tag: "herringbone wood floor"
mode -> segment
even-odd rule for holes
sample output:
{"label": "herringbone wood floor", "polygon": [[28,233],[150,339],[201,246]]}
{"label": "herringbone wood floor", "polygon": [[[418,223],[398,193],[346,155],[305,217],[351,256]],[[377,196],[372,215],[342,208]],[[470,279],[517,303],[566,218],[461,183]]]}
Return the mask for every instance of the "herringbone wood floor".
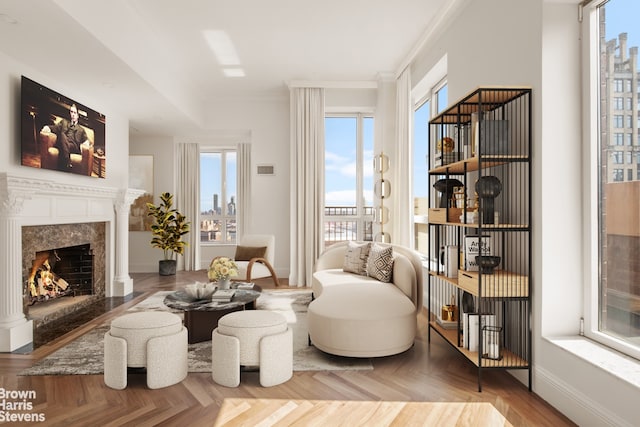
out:
{"label": "herringbone wood floor", "polygon": [[[96,319],[27,355],[0,353],[0,388],[7,390],[33,390],[36,394],[31,410],[22,412],[43,413],[46,417],[46,423],[28,423],[24,425],[73,426],[201,426],[211,426],[225,398],[298,399],[323,400],[461,402],[490,402],[515,426],[569,426],[574,424],[503,370],[483,372],[483,392],[477,392],[477,372],[470,363],[435,334],[428,344],[426,314],[419,316],[419,335],[413,348],[399,355],[374,359],[372,371],[306,372],[295,372],[291,380],[278,386],[267,388],[259,386],[258,372],[243,372],[239,388],[226,388],[215,384],[208,373],[190,373],[182,383],[164,389],[148,390],[143,375],[130,375],[128,387],[121,391],[111,389],[105,386],[101,375],[93,376],[70,375],[54,376],[17,376],[18,372],[95,327],[119,315],[154,291],[176,289],[193,280],[205,281],[205,272],[180,272],[174,277],[162,277],[155,274],[134,274],[134,290],[143,294]],[[273,287],[269,280],[262,280],[258,282],[264,289]]]}

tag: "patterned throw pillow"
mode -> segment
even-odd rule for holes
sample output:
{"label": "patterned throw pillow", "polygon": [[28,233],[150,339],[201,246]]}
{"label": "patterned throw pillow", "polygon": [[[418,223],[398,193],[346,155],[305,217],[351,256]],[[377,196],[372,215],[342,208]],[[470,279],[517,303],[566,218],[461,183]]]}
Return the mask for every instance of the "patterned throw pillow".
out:
{"label": "patterned throw pillow", "polygon": [[393,270],[393,250],[392,246],[384,246],[375,242],[371,247],[367,264],[367,272],[369,276],[383,282],[391,282]]}
{"label": "patterned throw pillow", "polygon": [[343,267],[343,271],[366,276],[367,274],[367,262],[371,245],[370,242],[362,243],[358,243],[350,241],[346,252]]}

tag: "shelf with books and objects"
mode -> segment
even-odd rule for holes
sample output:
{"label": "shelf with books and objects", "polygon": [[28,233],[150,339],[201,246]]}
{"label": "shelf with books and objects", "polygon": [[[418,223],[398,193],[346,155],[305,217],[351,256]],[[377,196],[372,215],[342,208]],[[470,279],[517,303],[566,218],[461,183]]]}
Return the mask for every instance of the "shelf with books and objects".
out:
{"label": "shelf with books and objects", "polygon": [[[532,353],[531,318],[532,303],[531,196],[532,105],[531,88],[483,87],[473,91],[429,121],[429,141],[433,160],[429,169],[429,212],[427,221],[429,228],[427,297],[429,310],[429,341],[433,330],[478,367],[478,391],[482,390],[482,370],[487,368],[528,369],[528,384],[531,391],[532,377],[531,361]],[[458,313],[454,319],[444,317],[444,306]]]}

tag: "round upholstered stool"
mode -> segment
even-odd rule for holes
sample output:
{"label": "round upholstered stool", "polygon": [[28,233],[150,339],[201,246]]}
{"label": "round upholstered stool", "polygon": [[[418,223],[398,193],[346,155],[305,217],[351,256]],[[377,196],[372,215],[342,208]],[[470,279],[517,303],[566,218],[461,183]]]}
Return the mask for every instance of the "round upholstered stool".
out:
{"label": "round upholstered stool", "polygon": [[173,313],[165,312],[137,312],[118,317],[112,321],[110,331],[105,334],[104,341],[104,379],[107,386],[117,389],[124,389],[127,384],[127,367],[136,368],[146,368],[147,374],[147,386],[152,389],[164,387],[178,383],[186,377],[188,368],[187,361],[187,330],[183,326],[181,318]]}
{"label": "round upholstered stool", "polygon": [[259,366],[260,384],[265,387],[276,385],[285,382],[292,377],[293,351],[292,332],[288,327],[285,317],[277,313],[263,310],[245,310],[228,314],[219,319],[217,328],[212,332],[212,378],[216,383],[229,387],[237,387],[240,382],[240,366]]}
{"label": "round upholstered stool", "polygon": [[317,348],[327,353],[352,357],[375,357],[393,355],[407,350],[413,345],[417,328],[415,307],[410,299],[398,288],[394,284],[378,282],[376,283],[357,283],[333,285],[324,289],[320,297],[312,301],[308,307],[308,326],[310,341]]}

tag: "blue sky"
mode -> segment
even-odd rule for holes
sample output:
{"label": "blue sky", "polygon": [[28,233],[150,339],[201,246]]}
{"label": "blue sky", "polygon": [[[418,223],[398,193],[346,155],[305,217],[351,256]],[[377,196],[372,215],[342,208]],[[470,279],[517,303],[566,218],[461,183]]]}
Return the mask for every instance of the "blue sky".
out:
{"label": "blue sky", "polygon": [[[200,173],[201,197],[200,203],[201,207],[201,213],[213,209],[213,194],[221,195],[221,184],[220,180],[221,166],[221,154],[210,153],[201,155],[201,169]],[[236,158],[235,154],[227,158],[227,194],[228,198],[236,195]],[[219,196],[219,205],[222,207],[223,203]]]}
{"label": "blue sky", "polygon": [[610,40],[618,37],[619,33],[626,32],[628,35],[628,47],[640,47],[640,0],[611,0],[605,5],[606,15],[606,27],[605,25],[606,40]]}
{"label": "blue sky", "polygon": [[[325,129],[325,206],[356,206],[356,133],[357,121],[355,117],[327,118]],[[365,191],[365,203],[372,207],[373,199],[373,143],[374,121],[370,118],[365,118],[363,127],[364,153],[363,165],[364,179],[363,187]]]}

